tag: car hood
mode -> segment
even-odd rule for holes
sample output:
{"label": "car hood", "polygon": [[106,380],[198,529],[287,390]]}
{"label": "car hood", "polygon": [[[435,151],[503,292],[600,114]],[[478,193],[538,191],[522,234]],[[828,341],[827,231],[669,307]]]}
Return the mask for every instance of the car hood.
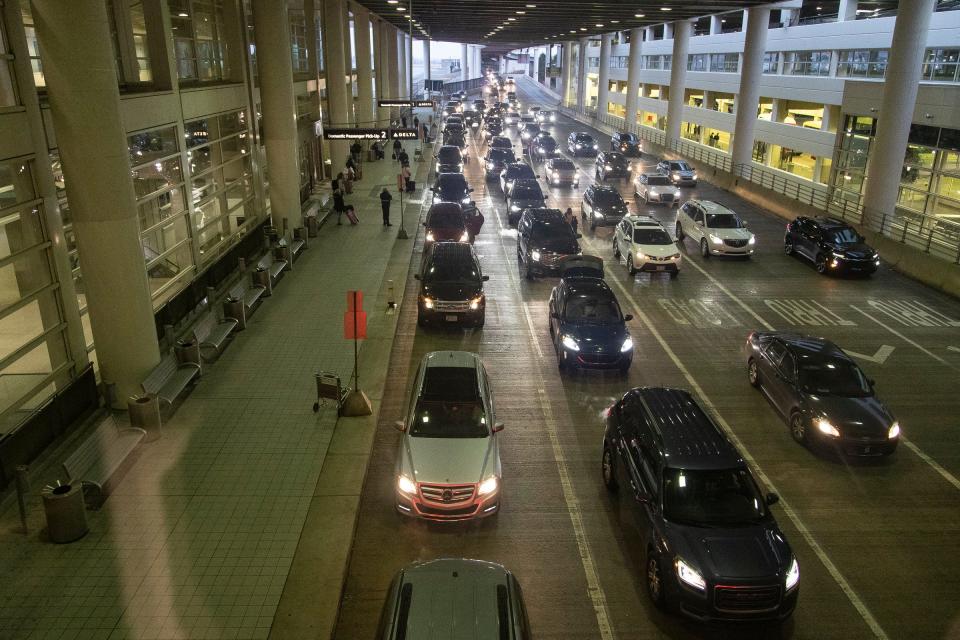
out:
{"label": "car hood", "polygon": [[492,435],[485,438],[428,438],[405,435],[402,444],[400,472],[412,477],[416,482],[421,482],[445,484],[478,483],[486,476],[499,471],[496,435]]}
{"label": "car hood", "polygon": [[635,244],[635,249],[649,256],[656,257],[667,257],[679,253],[677,246],[671,243],[672,244],[660,245],[645,245]]}
{"label": "car hood", "polygon": [[528,208],[542,208],[544,205],[544,198],[541,197],[537,198],[521,198],[510,198],[510,206],[517,206],[521,209]]}
{"label": "car hood", "polygon": [[482,293],[483,289],[482,284],[478,282],[453,281],[448,282],[439,281],[435,282],[423,283],[421,287],[421,295],[433,297],[440,300],[466,300],[471,299]]}
{"label": "car hood", "polygon": [[557,145],[556,141],[537,141],[536,143],[539,148],[548,149],[552,150],[556,149]]}
{"label": "car hood", "polygon": [[870,259],[876,255],[876,251],[871,247],[864,243],[852,243],[841,245],[832,245],[831,248],[835,251],[851,258],[860,259]]}
{"label": "car hood", "polygon": [[528,245],[532,249],[566,255],[573,255],[580,253],[580,246],[574,239],[547,239],[531,238]]}
{"label": "car hood", "polygon": [[874,396],[849,398],[836,396],[805,394],[813,413],[825,415],[840,431],[842,435],[850,437],[885,437],[894,420],[893,414]]}
{"label": "car hood", "polygon": [[725,579],[764,579],[769,580],[782,577],[788,567],[792,554],[790,547],[782,533],[772,520],[744,527],[724,528],[708,528],[672,523],[667,523],[666,534],[675,554],[697,569],[706,580],[714,582]]}
{"label": "car hood", "polygon": [[622,216],[627,214],[628,209],[626,204],[615,203],[611,204],[605,203],[601,204],[596,202],[593,206],[594,210],[605,215],[617,215]]}
{"label": "car hood", "polygon": [[749,240],[753,235],[748,229],[742,228],[706,228],[707,232],[725,240]]}
{"label": "car hood", "polygon": [[561,332],[571,336],[578,342],[581,352],[592,353],[618,353],[624,341],[629,335],[624,323],[598,324],[569,322],[565,321],[561,324]]}
{"label": "car hood", "polygon": [[696,173],[695,170],[676,170],[672,169],[668,171],[669,175],[677,174],[682,177],[687,178],[692,177]]}

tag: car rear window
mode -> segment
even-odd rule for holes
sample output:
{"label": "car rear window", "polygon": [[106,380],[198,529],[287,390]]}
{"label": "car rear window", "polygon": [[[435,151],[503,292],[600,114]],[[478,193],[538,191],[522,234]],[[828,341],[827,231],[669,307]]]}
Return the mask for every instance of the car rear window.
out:
{"label": "car rear window", "polygon": [[428,217],[427,226],[434,228],[464,228],[464,217],[462,212],[445,209],[433,211]]}
{"label": "car rear window", "polygon": [[462,158],[459,148],[441,148],[438,154],[438,158],[441,163],[459,163]]}
{"label": "car rear window", "polygon": [[560,170],[571,170],[576,168],[573,162],[565,159],[555,160],[552,164],[553,169]]}
{"label": "car rear window", "polygon": [[515,199],[535,199],[543,197],[541,189],[538,185],[517,184],[513,189],[512,196]]}
{"label": "car rear window", "polygon": [[484,409],[479,393],[476,369],[464,367],[431,367],[426,370],[423,386],[415,410],[413,422],[410,426],[410,435],[416,437],[455,438],[475,438],[488,436],[489,432]]}
{"label": "car rear window", "polygon": [[668,177],[664,176],[648,176],[647,184],[653,186],[668,186],[673,185],[671,181]]}
{"label": "car rear window", "polygon": [[496,161],[512,162],[516,159],[511,149],[494,148],[489,151],[489,156],[491,160]]}

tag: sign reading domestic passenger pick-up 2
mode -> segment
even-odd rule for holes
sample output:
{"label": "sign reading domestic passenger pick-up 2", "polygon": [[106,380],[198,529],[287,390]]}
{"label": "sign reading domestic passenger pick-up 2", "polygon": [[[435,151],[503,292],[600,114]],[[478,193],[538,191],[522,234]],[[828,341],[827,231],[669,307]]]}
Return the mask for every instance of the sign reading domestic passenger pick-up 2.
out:
{"label": "sign reading domestic passenger pick-up 2", "polygon": [[390,107],[407,108],[434,108],[434,101],[430,100],[411,100],[389,99],[382,99],[377,102],[378,107],[382,107],[386,108]]}
{"label": "sign reading domestic passenger pick-up 2", "polygon": [[324,138],[327,140],[377,140],[384,141],[388,139],[417,139],[417,131],[413,129],[362,128],[324,128]]}

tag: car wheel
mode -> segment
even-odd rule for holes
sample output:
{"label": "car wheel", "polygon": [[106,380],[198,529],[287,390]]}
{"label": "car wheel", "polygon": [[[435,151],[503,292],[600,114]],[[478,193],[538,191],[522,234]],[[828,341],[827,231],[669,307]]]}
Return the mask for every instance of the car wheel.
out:
{"label": "car wheel", "polygon": [[634,276],[637,272],[637,271],[634,265],[632,255],[627,257],[627,268],[629,275]]}
{"label": "car wheel", "polygon": [[794,244],[791,238],[787,237],[784,241],[784,251],[785,255],[789,256],[793,255],[795,250],[794,248]]}
{"label": "car wheel", "polygon": [[419,314],[418,313],[417,322],[418,326],[422,328],[426,327],[427,323],[425,317]]}
{"label": "car wheel", "polygon": [[700,240],[700,251],[701,255],[705,258],[709,258],[710,254],[709,247],[705,238]]}
{"label": "car wheel", "polygon": [[823,274],[827,274],[827,263],[825,255],[819,254],[815,261],[815,267],[818,273]]}
{"label": "car wheel", "polygon": [[534,280],[534,275],[530,267],[529,262],[524,262],[523,275],[527,280],[532,281]]}
{"label": "car wheel", "polygon": [[614,257],[618,260],[622,257],[616,240],[614,240],[613,245],[613,253]]}
{"label": "car wheel", "polygon": [[759,369],[756,361],[751,357],[748,362],[748,379],[751,385],[756,388],[759,388],[761,384],[761,379]]}
{"label": "car wheel", "polygon": [[679,275],[679,270],[670,272],[670,278],[673,279],[677,278]]}
{"label": "car wheel", "polygon": [[655,606],[659,608],[664,608],[665,600],[664,577],[659,557],[653,549],[649,549],[647,554],[646,571],[646,583],[648,595]]}
{"label": "car wheel", "polygon": [[678,241],[683,242],[685,236],[683,230],[682,225],[678,222],[676,226],[676,236]]}
{"label": "car wheel", "polygon": [[581,209],[580,213],[581,221],[586,224],[586,214],[582,205],[581,204]]}
{"label": "car wheel", "polygon": [[792,414],[790,421],[790,428],[791,436],[797,444],[806,445],[807,441],[807,429],[804,418],[798,411]]}
{"label": "car wheel", "polygon": [[618,487],[615,474],[614,459],[612,452],[608,446],[604,446],[601,464],[602,479],[606,489],[612,493],[617,491]]}

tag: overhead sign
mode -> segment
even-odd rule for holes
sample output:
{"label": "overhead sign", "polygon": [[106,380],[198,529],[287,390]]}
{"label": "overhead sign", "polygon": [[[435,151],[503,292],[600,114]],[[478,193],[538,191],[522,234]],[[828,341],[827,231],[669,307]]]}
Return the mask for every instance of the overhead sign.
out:
{"label": "overhead sign", "polygon": [[378,100],[378,107],[421,108],[434,108],[434,102],[431,100],[397,100],[388,99],[384,100]]}
{"label": "overhead sign", "polygon": [[416,129],[410,128],[405,129],[394,129],[390,130],[390,137],[393,139],[411,139],[415,140],[418,139],[418,133]]}
{"label": "overhead sign", "polygon": [[418,139],[418,134],[416,130],[411,128],[396,129],[374,128],[325,128],[323,137],[327,140],[376,140],[399,139]]}

